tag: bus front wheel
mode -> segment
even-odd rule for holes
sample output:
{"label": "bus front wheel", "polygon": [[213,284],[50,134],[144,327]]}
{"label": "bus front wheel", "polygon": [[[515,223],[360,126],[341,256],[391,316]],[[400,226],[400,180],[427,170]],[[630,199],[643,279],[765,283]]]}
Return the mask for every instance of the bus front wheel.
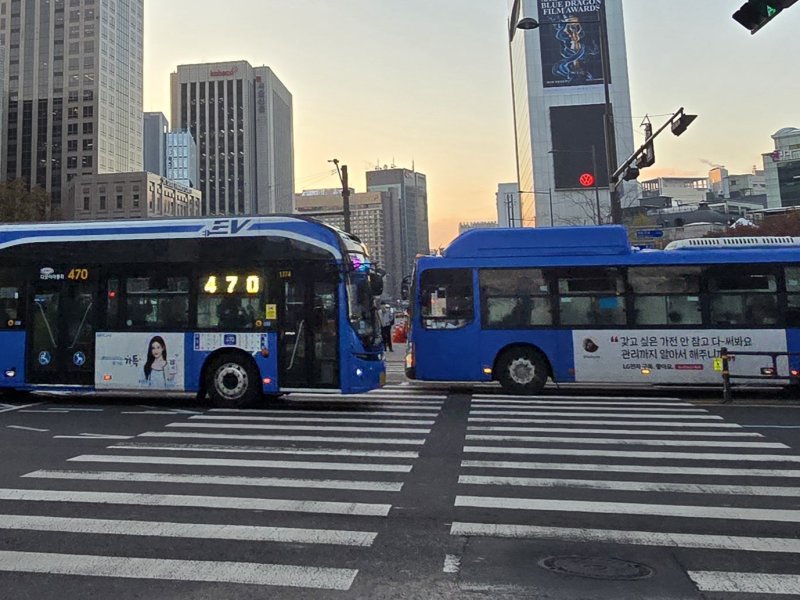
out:
{"label": "bus front wheel", "polygon": [[541,393],[547,381],[549,371],[547,361],[541,353],[530,347],[518,347],[507,350],[501,357],[497,366],[497,378],[505,392],[514,395],[535,395]]}
{"label": "bus front wheel", "polygon": [[247,358],[233,354],[221,354],[213,359],[207,370],[206,388],[213,405],[220,408],[242,408],[253,405],[261,395],[260,376],[254,363]]}

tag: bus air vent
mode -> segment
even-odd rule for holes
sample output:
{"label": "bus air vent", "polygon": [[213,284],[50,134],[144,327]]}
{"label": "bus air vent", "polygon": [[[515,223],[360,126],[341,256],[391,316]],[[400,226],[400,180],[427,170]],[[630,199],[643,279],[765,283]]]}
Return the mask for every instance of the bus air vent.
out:
{"label": "bus air vent", "polygon": [[792,247],[790,246],[800,246],[800,238],[788,236],[767,236],[761,237],[752,236],[748,237],[714,238],[702,238],[681,240],[670,242],[664,250],[709,249],[736,248]]}

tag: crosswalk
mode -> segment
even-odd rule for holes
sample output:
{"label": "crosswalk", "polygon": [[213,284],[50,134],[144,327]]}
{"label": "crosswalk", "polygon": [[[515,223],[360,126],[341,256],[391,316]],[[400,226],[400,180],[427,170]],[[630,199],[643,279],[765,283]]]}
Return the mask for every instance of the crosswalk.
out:
{"label": "crosswalk", "polygon": [[[677,551],[702,549],[708,552],[690,554],[688,573],[699,592],[711,594],[800,594],[800,569],[794,567],[800,554],[798,495],[800,491],[800,457],[789,447],[686,402],[671,398],[543,397],[532,399],[475,393],[471,403],[450,533],[457,536],[671,548]],[[768,555],[777,558],[770,569],[730,572],[718,569],[727,559]],[[759,565],[771,564],[754,560],[744,564]]]}
{"label": "crosswalk", "polygon": [[[166,426],[114,444],[97,453],[80,454],[69,458],[63,468],[42,468],[21,475],[18,488],[0,489],[0,529],[16,533],[0,552],[0,571],[34,577],[44,574],[218,584],[272,586],[313,590],[350,590],[379,534],[439,415],[446,396],[390,386],[370,394],[348,397],[312,394],[293,395],[282,404],[262,410],[213,410],[200,414],[179,414]],[[106,552],[112,535],[114,554]]]}

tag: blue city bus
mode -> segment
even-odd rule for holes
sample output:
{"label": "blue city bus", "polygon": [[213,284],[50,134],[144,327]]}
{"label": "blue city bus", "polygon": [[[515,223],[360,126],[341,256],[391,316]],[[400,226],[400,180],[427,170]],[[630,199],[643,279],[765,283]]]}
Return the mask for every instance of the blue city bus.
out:
{"label": "blue city bus", "polygon": [[173,392],[194,392],[221,407],[247,406],[262,398],[300,390],[366,392],[384,384],[385,374],[376,310],[376,297],[382,293],[382,279],[361,242],[353,236],[312,219],[287,216],[233,218],[32,224],[0,226],[0,388],[7,390],[137,391],[155,395]]}
{"label": "blue city bus", "polygon": [[[407,377],[421,381],[499,382],[507,393],[529,395],[540,393],[549,379],[556,383],[722,385],[720,352],[800,352],[800,240],[791,237],[702,239],[673,242],[664,250],[643,250],[632,247],[623,226],[472,230],[461,235],[439,256],[418,257],[411,287],[412,318],[406,362]],[[761,383],[794,384],[800,368],[795,357],[780,356],[778,372],[773,374],[771,357],[739,355],[731,365],[732,376],[777,376]]]}

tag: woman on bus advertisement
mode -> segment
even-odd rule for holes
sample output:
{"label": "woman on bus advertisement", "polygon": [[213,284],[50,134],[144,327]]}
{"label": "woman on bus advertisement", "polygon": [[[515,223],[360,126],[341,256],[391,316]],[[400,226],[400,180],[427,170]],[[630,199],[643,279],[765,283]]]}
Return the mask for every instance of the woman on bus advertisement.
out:
{"label": "woman on bus advertisement", "polygon": [[144,384],[150,387],[161,389],[168,389],[174,386],[175,374],[177,370],[175,359],[168,360],[166,343],[161,336],[153,336],[148,344],[147,359],[144,365]]}

